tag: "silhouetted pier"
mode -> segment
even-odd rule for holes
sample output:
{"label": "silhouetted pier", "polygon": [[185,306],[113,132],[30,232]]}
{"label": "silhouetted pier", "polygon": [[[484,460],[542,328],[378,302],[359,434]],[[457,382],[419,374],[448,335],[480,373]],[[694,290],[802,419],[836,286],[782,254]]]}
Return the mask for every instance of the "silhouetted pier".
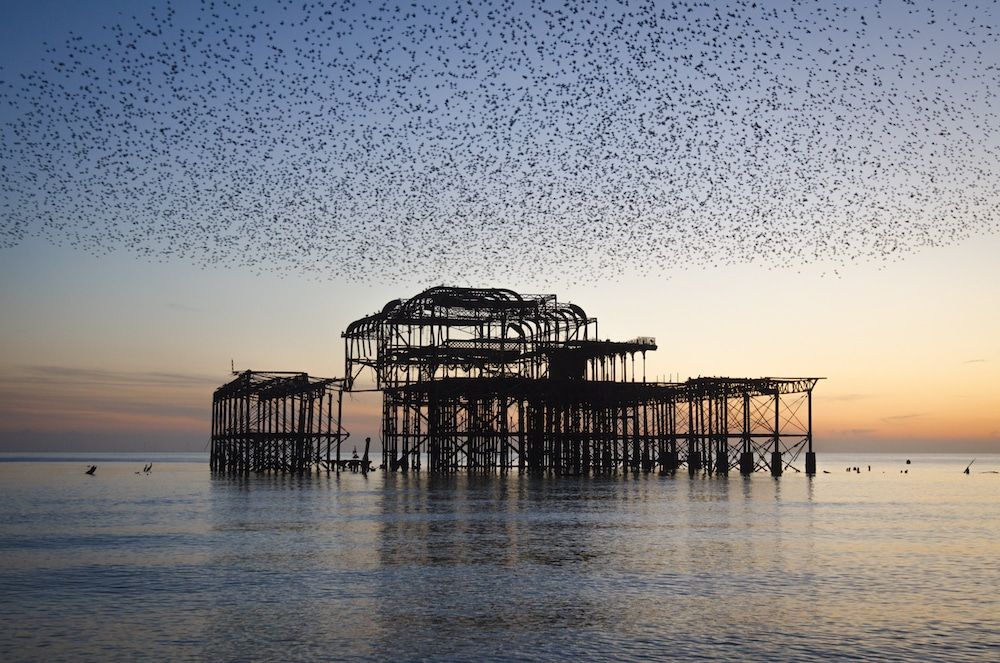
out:
{"label": "silhouetted pier", "polygon": [[555,295],[522,295],[511,290],[434,287],[410,299],[390,301],[381,311],[351,323],[345,332],[345,379],[314,379],[303,373],[244,373],[215,392],[213,415],[212,469],[231,471],[286,471],[367,469],[368,446],[358,468],[341,457],[341,443],[348,436],[340,424],[343,391],[382,391],[382,467],[388,471],[414,471],[425,466],[432,472],[506,472],[513,469],[536,473],[573,474],[667,471],[720,474],[767,471],[776,476],[795,466],[803,454],[808,475],[816,472],[812,430],[812,391],[820,378],[771,377],[757,378],[701,377],[681,382],[646,381],[645,354],[658,349],[654,337],[639,337],[625,341],[600,340],[597,322],[578,306],[558,301]]}
{"label": "silhouetted pier", "polygon": [[640,337],[627,341],[599,340],[597,322],[576,305],[559,302],[555,295],[522,295],[509,290],[436,287],[408,300],[391,301],[379,312],[351,323],[345,332],[346,390],[383,392],[382,437],[384,467],[389,470],[419,470],[426,459],[431,471],[507,471],[511,469],[569,474],[680,470],[714,473],[768,471],[777,476],[792,467],[804,451],[807,473],[815,473],[812,433],[812,391],[819,378],[750,378],[702,377],[679,383],[648,382],[644,376],[646,353],[657,349],[654,337]]}
{"label": "silhouetted pier", "polygon": [[343,466],[340,456],[341,442],[349,436],[341,427],[343,380],[311,377],[304,373],[244,371],[214,392],[210,462],[211,468],[216,471],[247,472],[283,471],[302,472],[313,468],[332,469]]}

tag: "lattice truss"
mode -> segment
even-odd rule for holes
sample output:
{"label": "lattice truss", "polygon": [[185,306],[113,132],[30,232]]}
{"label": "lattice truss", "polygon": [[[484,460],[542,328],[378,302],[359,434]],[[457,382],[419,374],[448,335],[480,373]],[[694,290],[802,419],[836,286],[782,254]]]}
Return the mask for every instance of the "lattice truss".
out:
{"label": "lattice truss", "polygon": [[341,442],[349,436],[341,425],[343,380],[311,377],[305,373],[243,371],[230,382],[218,388],[213,395],[213,407],[210,463],[213,470],[243,472],[285,471],[300,472],[316,467],[330,469],[339,458]]}
{"label": "lattice truss", "polygon": [[437,287],[409,299],[389,302],[381,311],[354,322],[344,331],[346,389],[383,391],[382,431],[383,463],[388,470],[419,469],[425,461],[434,471],[527,469],[567,474],[662,469],[725,473],[737,467],[744,473],[766,468],[777,474],[793,465],[803,449],[811,450],[811,395],[818,378],[699,378],[680,383],[647,382],[645,378],[645,353],[656,349],[655,339],[645,336],[622,342],[599,340],[597,322],[576,305],[561,302],[553,295],[521,295],[510,290]]}

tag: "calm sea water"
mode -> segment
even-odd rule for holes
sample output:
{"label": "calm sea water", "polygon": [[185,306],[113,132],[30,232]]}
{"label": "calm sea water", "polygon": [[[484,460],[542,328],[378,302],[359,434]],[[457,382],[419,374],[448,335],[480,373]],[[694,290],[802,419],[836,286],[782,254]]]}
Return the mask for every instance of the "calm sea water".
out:
{"label": "calm sea water", "polygon": [[[822,474],[811,480],[801,475],[716,478],[648,475],[611,478],[555,478],[400,475],[219,478],[209,475],[205,456],[0,456],[0,595],[0,660],[96,660],[508,659],[641,658],[796,660],[1000,660],[1000,473],[1000,456],[978,458],[969,477],[961,474],[970,457],[914,455],[908,467],[900,456],[824,455],[819,458]],[[82,472],[90,460],[100,465],[94,478]],[[155,462],[150,475],[134,474],[149,459]],[[862,474],[845,472],[848,465],[861,465]]]}

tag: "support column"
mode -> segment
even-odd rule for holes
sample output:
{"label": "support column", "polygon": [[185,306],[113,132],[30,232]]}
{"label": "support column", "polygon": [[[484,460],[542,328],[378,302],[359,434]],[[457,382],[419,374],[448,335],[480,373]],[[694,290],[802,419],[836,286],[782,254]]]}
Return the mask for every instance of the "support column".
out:
{"label": "support column", "polygon": [[679,458],[677,450],[676,402],[675,400],[671,399],[667,412],[667,416],[669,436],[668,448],[666,460],[664,464],[664,469],[671,472],[675,472],[679,464]]}
{"label": "support column", "polygon": [[750,403],[750,397],[749,392],[744,391],[743,398],[743,417],[742,448],[740,456],[740,471],[742,475],[749,475],[753,473],[754,469],[754,462],[753,453],[751,447]]}
{"label": "support column", "polygon": [[522,398],[518,398],[517,406],[518,428],[517,436],[518,444],[518,468],[520,472],[524,472],[526,461],[526,419],[524,402]]}
{"label": "support column", "polygon": [[813,448],[812,419],[812,389],[810,388],[807,393],[807,410],[808,414],[807,431],[806,473],[809,476],[814,476],[816,473],[816,457]]}
{"label": "support column", "polygon": [[773,450],[771,456],[771,472],[772,476],[777,477],[782,475],[783,467],[782,456],[780,446],[780,427],[779,410],[780,394],[776,389],[775,394],[774,423],[774,429]]}
{"label": "support column", "polygon": [[716,414],[716,423],[715,430],[716,434],[715,469],[715,474],[724,476],[728,475],[729,469],[728,430],[727,422],[728,414],[728,400],[725,390],[720,396],[715,408]]}
{"label": "support column", "polygon": [[[702,456],[699,444],[699,436],[702,431],[700,424],[700,416],[696,417],[694,413],[694,405],[693,400],[689,399],[689,439],[688,466],[689,474],[693,474],[702,470]],[[697,411],[702,412],[701,400]]]}

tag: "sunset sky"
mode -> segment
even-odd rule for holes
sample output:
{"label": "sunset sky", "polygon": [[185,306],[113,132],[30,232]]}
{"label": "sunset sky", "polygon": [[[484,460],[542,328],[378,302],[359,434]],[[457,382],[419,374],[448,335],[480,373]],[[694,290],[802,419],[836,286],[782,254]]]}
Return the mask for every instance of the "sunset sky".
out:
{"label": "sunset sky", "polygon": [[[882,268],[860,265],[834,277],[815,270],[742,268],[678,271],[673,277],[587,285],[519,283],[514,275],[502,285],[526,291],[552,290],[598,318],[602,337],[626,338],[641,334],[655,335],[660,349],[648,356],[647,377],[681,377],[702,375],[827,377],[816,390],[815,423],[819,450],[871,449],[997,451],[1000,444],[1000,238],[990,237],[919,254]],[[4,251],[0,271],[2,371],[0,421],[4,449],[205,448],[212,389],[227,380],[231,359],[238,369],[303,370],[328,377],[343,374],[343,346],[339,335],[348,323],[398,296],[410,296],[429,284],[343,285],[196,268],[181,263],[151,264],[123,254],[95,258],[37,241]],[[354,437],[377,436],[377,399],[361,395],[346,399],[346,425]]]}
{"label": "sunset sky", "polygon": [[[408,278],[393,261],[420,248],[402,243],[402,252],[384,253],[360,244],[337,246],[330,251],[364,257],[328,273],[312,259],[297,266],[263,253],[213,264],[201,257],[155,253],[125,242],[91,251],[74,243],[69,234],[33,228],[0,251],[0,450],[206,450],[212,389],[228,379],[231,360],[237,369],[298,370],[329,377],[343,375],[342,330],[353,320],[436,284],[506,288],[529,293],[552,292],[598,318],[602,338],[656,337],[659,349],[647,358],[647,377],[680,379],[697,376],[824,376],[815,393],[815,434],[817,450],[1000,451],[1000,239],[994,181],[979,184],[995,197],[977,200],[964,219],[960,206],[947,220],[962,231],[901,250],[895,257],[818,255],[808,260],[783,260],[779,253],[761,261],[692,258],[689,248],[672,257],[651,238],[632,243],[624,233],[611,254],[595,249],[602,268],[589,273],[575,257],[560,268],[527,272],[522,260],[499,258],[492,270],[432,269],[420,262]],[[71,31],[99,43],[102,27],[131,3],[67,3],[47,2],[13,3],[0,27],[0,74],[7,83],[43,67],[45,45],[65,42]],[[378,399],[370,394],[345,397],[345,424],[354,439],[378,436]],[[946,195],[961,198],[961,154],[948,151],[954,170],[933,153],[934,172],[956,174]],[[495,250],[509,229],[495,229],[496,243],[477,240],[475,251]],[[990,133],[980,146],[984,155],[1000,154],[996,133]],[[19,107],[11,102],[0,113],[0,121],[17,122]],[[869,241],[856,219],[849,226],[862,246]],[[13,218],[17,195],[7,193],[5,212]],[[590,232],[582,227],[572,235],[573,247]],[[530,235],[521,254],[533,256]],[[900,175],[903,186],[923,186]],[[886,205],[897,200],[889,187]]]}

